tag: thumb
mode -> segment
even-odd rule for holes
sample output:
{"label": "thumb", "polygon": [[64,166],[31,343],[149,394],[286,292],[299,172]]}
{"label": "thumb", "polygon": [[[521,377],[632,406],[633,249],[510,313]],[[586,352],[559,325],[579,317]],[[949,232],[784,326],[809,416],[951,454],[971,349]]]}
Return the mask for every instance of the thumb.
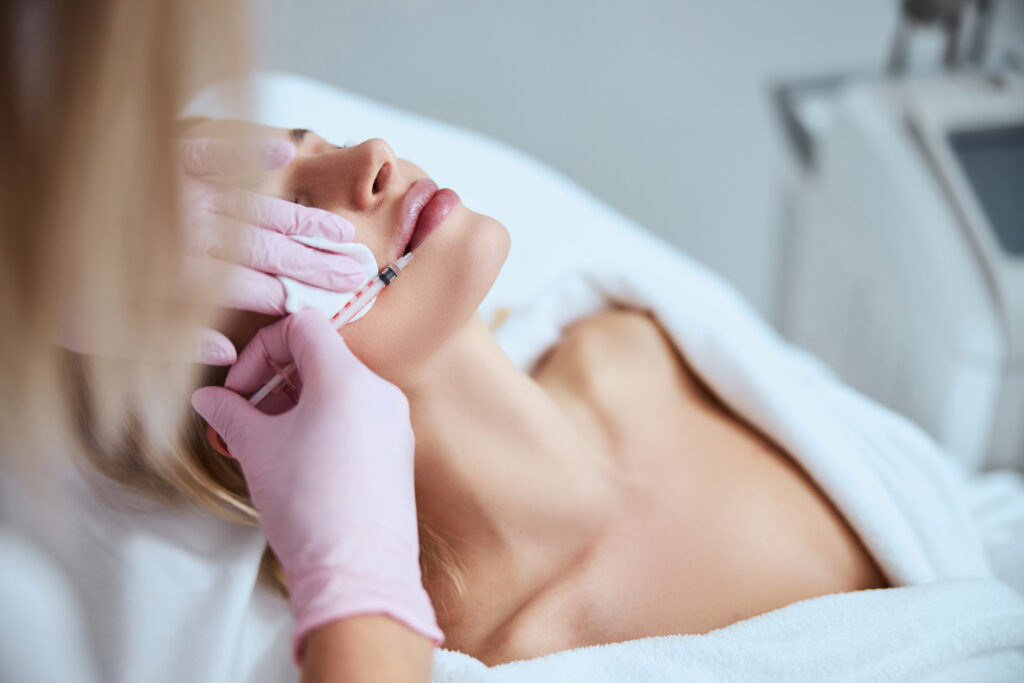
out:
{"label": "thumb", "polygon": [[237,360],[237,353],[233,345],[225,335],[215,330],[208,328],[201,328],[196,334],[196,361],[203,364],[218,366],[229,365]]}
{"label": "thumb", "polygon": [[254,420],[265,415],[249,404],[247,400],[238,394],[222,387],[209,386],[197,389],[192,395],[191,400],[192,405],[199,414],[226,442],[234,457],[239,460],[239,454],[234,452],[239,437],[248,430],[247,426]]}

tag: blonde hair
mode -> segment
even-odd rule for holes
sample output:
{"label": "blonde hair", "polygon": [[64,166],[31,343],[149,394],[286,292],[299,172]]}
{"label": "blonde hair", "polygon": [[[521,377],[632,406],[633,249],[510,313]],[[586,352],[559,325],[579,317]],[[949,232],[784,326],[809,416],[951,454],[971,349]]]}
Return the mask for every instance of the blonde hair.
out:
{"label": "blonde hair", "polygon": [[[0,128],[7,135],[0,161],[0,307],[5,332],[0,341],[0,431],[3,457],[39,458],[42,452],[80,452],[95,470],[133,490],[168,503],[192,502],[235,522],[258,523],[240,467],[209,448],[203,423],[189,408],[188,395],[201,381],[198,367],[150,360],[176,348],[175,358],[187,355],[190,329],[209,320],[211,312],[192,306],[155,306],[179,275],[182,246],[175,144],[178,111],[201,86],[242,77],[247,63],[245,4],[241,0],[92,0],[54,0],[48,3],[2,3],[0,12]],[[73,330],[84,348],[104,336],[130,340],[136,358],[106,357],[68,352],[56,345],[70,317],[88,323]],[[458,568],[440,536],[421,527],[421,566],[426,578],[436,571],[451,578],[456,598],[464,593]],[[279,564],[267,548],[262,569],[283,592],[287,591]],[[203,381],[223,381],[223,371],[210,373]]]}
{"label": "blonde hair", "polygon": [[242,75],[247,61],[243,1],[53,0],[49,2],[7,2],[0,7],[0,130],[6,136],[0,162],[0,308],[5,332],[0,343],[0,378],[4,387],[0,427],[7,453],[43,452],[49,435],[67,433],[68,420],[60,371],[63,353],[56,343],[76,319],[75,340],[84,348],[103,338],[125,340],[139,358],[83,358],[97,434],[102,442],[119,439],[131,413],[151,439],[165,439],[177,428],[196,377],[178,365],[140,359],[186,355],[192,329],[209,317],[209,312],[186,304],[154,306],[180,275],[181,236],[175,143],[175,116],[189,95],[205,84]]}

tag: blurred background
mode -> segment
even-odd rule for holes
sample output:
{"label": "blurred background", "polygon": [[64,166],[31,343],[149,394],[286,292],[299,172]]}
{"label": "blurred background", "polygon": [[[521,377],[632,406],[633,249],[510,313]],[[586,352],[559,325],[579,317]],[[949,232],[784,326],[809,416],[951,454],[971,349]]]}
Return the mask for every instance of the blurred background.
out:
{"label": "blurred background", "polygon": [[527,152],[730,280],[782,334],[826,362],[852,386],[913,419],[973,467],[1024,466],[1024,0],[629,0],[518,0],[511,2],[456,0],[255,0],[259,67],[304,75],[363,96],[489,135]]}
{"label": "blurred background", "polygon": [[362,2],[327,0],[257,0],[264,35],[272,27],[277,40],[263,42],[262,65],[315,78],[378,100],[485,133],[514,145],[565,173],[597,196],[730,278],[763,312],[767,310],[773,285],[773,253],[778,227],[778,176],[785,150],[773,115],[769,87],[777,77],[852,69],[879,69],[883,65],[897,19],[894,1],[738,0],[518,0],[511,2],[460,0],[377,0]]}

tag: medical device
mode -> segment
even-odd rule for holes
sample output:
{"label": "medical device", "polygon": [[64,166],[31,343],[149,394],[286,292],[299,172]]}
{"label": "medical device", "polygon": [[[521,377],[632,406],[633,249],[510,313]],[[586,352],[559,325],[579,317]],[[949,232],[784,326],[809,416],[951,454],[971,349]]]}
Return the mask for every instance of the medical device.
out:
{"label": "medical device", "polygon": [[[410,252],[393,261],[384,268],[373,278],[355,292],[352,297],[331,319],[335,329],[339,329],[353,320],[374,301],[381,291],[395,280],[411,260],[414,255]],[[273,377],[259,390],[250,397],[249,401],[251,405],[256,406],[285,382],[291,384],[291,375],[295,372],[296,367],[294,362],[290,362]]]}
{"label": "medical device", "polygon": [[798,162],[786,193],[774,322],[782,333],[829,364],[847,383],[917,422],[951,453],[974,470],[1011,466],[1024,471],[1024,76],[1011,68],[974,67],[913,76],[850,76],[787,84],[778,89],[778,102]]}

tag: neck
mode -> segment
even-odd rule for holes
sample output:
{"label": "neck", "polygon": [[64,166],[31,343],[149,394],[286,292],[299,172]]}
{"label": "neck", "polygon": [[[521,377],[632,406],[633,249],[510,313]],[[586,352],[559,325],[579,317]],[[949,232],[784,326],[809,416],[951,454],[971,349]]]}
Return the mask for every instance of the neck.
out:
{"label": "neck", "polygon": [[607,526],[615,493],[612,461],[604,455],[601,445],[588,436],[538,383],[511,363],[478,315],[473,318],[416,379],[403,388],[409,399],[416,440],[417,503],[421,519],[447,541],[468,572],[500,578],[502,590],[511,596],[513,585],[530,592],[581,559]]}

